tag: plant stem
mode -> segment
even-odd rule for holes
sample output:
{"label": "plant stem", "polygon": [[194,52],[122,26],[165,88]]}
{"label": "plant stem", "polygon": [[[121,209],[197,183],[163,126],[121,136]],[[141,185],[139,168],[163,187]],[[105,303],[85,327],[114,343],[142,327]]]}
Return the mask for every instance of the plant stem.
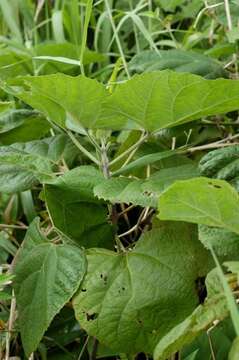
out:
{"label": "plant stem", "polygon": [[7,228],[12,229],[16,229],[25,230],[29,227],[25,225],[14,225],[4,224],[0,224],[0,230],[1,228],[6,229],[4,228],[9,229]]}
{"label": "plant stem", "polygon": [[83,345],[77,360],[81,360],[81,359],[83,355],[89,340],[90,336],[87,336],[87,337]]}
{"label": "plant stem", "polygon": [[193,152],[199,150],[204,150],[212,148],[216,148],[228,146],[231,146],[236,143],[225,143],[226,141],[230,141],[235,139],[238,138],[239,138],[239,134],[236,134],[232,136],[229,136],[226,138],[219,141],[214,142],[209,144],[202,145],[195,147],[193,147],[187,150],[187,152]]}
{"label": "plant stem", "polygon": [[84,148],[76,138],[71,131],[67,131],[68,136],[70,137],[72,141],[81,152],[85,155],[98,166],[100,166],[100,162],[86,149]]}
{"label": "plant stem", "polygon": [[109,165],[110,165],[110,166],[114,164],[123,158],[128,154],[132,152],[132,151],[136,149],[147,139],[148,135],[149,134],[142,134],[141,138],[134,144],[124,152],[121,154],[116,158],[111,161]]}
{"label": "plant stem", "polygon": [[101,162],[103,174],[106,179],[108,179],[110,177],[109,166],[109,162],[107,154],[107,148],[105,143],[102,139],[101,141]]}
{"label": "plant stem", "polygon": [[123,63],[125,70],[126,73],[128,78],[130,78],[130,75],[128,69],[127,64],[123,50],[121,44],[116,28],[113,17],[112,16],[111,9],[109,5],[108,0],[104,0],[106,9],[108,14],[111,25],[114,32],[116,41],[120,54],[122,58]]}

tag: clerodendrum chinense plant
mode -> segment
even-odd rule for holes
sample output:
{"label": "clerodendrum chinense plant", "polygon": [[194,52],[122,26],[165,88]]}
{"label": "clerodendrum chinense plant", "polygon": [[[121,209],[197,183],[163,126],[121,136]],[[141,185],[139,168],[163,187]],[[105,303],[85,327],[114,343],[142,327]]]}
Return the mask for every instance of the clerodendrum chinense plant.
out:
{"label": "clerodendrum chinense plant", "polygon": [[[1,199],[0,249],[0,358],[10,360],[12,355],[28,359],[95,359],[108,357],[126,359],[144,358],[197,360],[218,359],[238,360],[239,346],[238,283],[239,269],[239,156],[237,111],[239,107],[239,83],[238,78],[236,51],[237,32],[232,17],[236,4],[210,4],[204,7],[196,1],[182,3],[177,1],[125,1],[113,8],[113,1],[75,1],[38,2],[37,6],[30,1],[0,1],[3,19],[1,25],[5,33],[1,40],[3,47],[0,57],[1,96],[0,109],[0,184]],[[205,53],[205,42],[213,43],[215,34],[221,34],[217,44]],[[195,29],[200,26],[200,34],[184,29],[186,20],[192,22]],[[93,33],[93,41],[87,40],[89,25]],[[221,57],[225,60],[231,59],[224,67]],[[131,36],[124,35],[131,29]]]}

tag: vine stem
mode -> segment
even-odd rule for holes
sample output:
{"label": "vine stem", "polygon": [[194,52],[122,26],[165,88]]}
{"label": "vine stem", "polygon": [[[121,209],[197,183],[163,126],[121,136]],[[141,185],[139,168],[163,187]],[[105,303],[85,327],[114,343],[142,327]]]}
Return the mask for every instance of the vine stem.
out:
{"label": "vine stem", "polygon": [[232,136],[229,136],[226,138],[219,141],[214,142],[209,144],[197,146],[189,149],[185,151],[189,152],[193,152],[199,150],[204,150],[214,148],[224,147],[228,146],[232,146],[234,144],[230,143],[225,143],[226,141],[230,141],[235,139],[238,138],[239,138],[239,134],[236,134]]}
{"label": "vine stem", "polygon": [[84,148],[76,138],[71,131],[67,131],[68,136],[70,137],[72,141],[81,152],[83,153],[92,161],[98,166],[100,166],[100,161],[93,156],[88,150]]}
{"label": "vine stem", "polygon": [[123,50],[121,44],[116,27],[112,15],[111,9],[109,5],[108,0],[104,0],[106,9],[108,14],[111,25],[114,32],[116,41],[120,54],[122,58],[122,60],[125,70],[126,73],[128,78],[130,78],[130,74],[129,73],[127,64]]}
{"label": "vine stem", "polygon": [[1,228],[4,229],[17,229],[24,230],[28,229],[28,226],[24,225],[14,225],[4,224],[0,224],[0,230]]}

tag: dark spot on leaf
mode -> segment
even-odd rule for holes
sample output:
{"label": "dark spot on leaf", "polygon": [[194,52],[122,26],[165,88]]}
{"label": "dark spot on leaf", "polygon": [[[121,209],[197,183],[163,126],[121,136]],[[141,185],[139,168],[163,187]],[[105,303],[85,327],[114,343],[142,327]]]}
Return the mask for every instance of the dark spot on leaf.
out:
{"label": "dark spot on leaf", "polygon": [[93,314],[86,313],[86,315],[87,321],[91,321],[96,319],[98,316],[98,314],[97,313],[93,313]]}
{"label": "dark spot on leaf", "polygon": [[213,188],[221,189],[221,186],[216,184],[211,183],[213,182],[208,182],[209,185],[215,187]]}
{"label": "dark spot on leaf", "polygon": [[86,289],[84,288],[81,289],[82,292],[86,292]]}
{"label": "dark spot on leaf", "polygon": [[144,190],[143,195],[150,196],[154,195],[153,194],[153,193],[149,191],[145,191]]}
{"label": "dark spot on leaf", "polygon": [[106,284],[107,286],[107,282],[108,278],[107,275],[101,274],[100,273],[100,277],[103,281],[105,286]]}
{"label": "dark spot on leaf", "polygon": [[198,277],[195,282],[196,286],[196,291],[198,296],[199,302],[200,304],[204,303],[204,301],[207,296],[207,292],[205,282],[205,277]]}
{"label": "dark spot on leaf", "polygon": [[123,292],[125,289],[125,287],[122,287]]}

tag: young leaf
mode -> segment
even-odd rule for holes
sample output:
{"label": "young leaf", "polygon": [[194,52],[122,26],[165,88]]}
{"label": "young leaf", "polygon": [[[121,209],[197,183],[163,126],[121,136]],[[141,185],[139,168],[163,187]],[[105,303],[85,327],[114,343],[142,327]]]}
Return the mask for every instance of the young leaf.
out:
{"label": "young leaf", "polygon": [[167,189],[159,198],[159,218],[163,220],[172,220],[185,221],[223,228],[236,233],[239,234],[239,225],[238,221],[239,209],[239,195],[226,181],[206,178],[202,177],[183,181],[178,181]]}
{"label": "young leaf", "polygon": [[154,347],[161,338],[173,327],[188,316],[198,302],[195,286],[196,279],[208,271],[208,254],[198,241],[195,226],[183,223],[168,223],[161,223],[151,231],[144,234],[132,251],[119,254],[102,249],[88,249],[88,272],[82,285],[74,299],[74,306],[77,319],[89,335],[93,336],[113,350],[126,353],[136,353],[142,351],[152,353]]}
{"label": "young leaf", "polygon": [[83,278],[86,268],[86,263],[84,255],[81,249],[67,244],[57,245],[51,242],[41,234],[40,234],[38,220],[35,220],[30,226],[23,244],[23,246],[18,255],[14,271],[15,276],[14,285],[19,316],[19,326],[24,349],[28,358],[32,352],[35,351],[41,339],[54,317],[71,298],[79,286]]}

